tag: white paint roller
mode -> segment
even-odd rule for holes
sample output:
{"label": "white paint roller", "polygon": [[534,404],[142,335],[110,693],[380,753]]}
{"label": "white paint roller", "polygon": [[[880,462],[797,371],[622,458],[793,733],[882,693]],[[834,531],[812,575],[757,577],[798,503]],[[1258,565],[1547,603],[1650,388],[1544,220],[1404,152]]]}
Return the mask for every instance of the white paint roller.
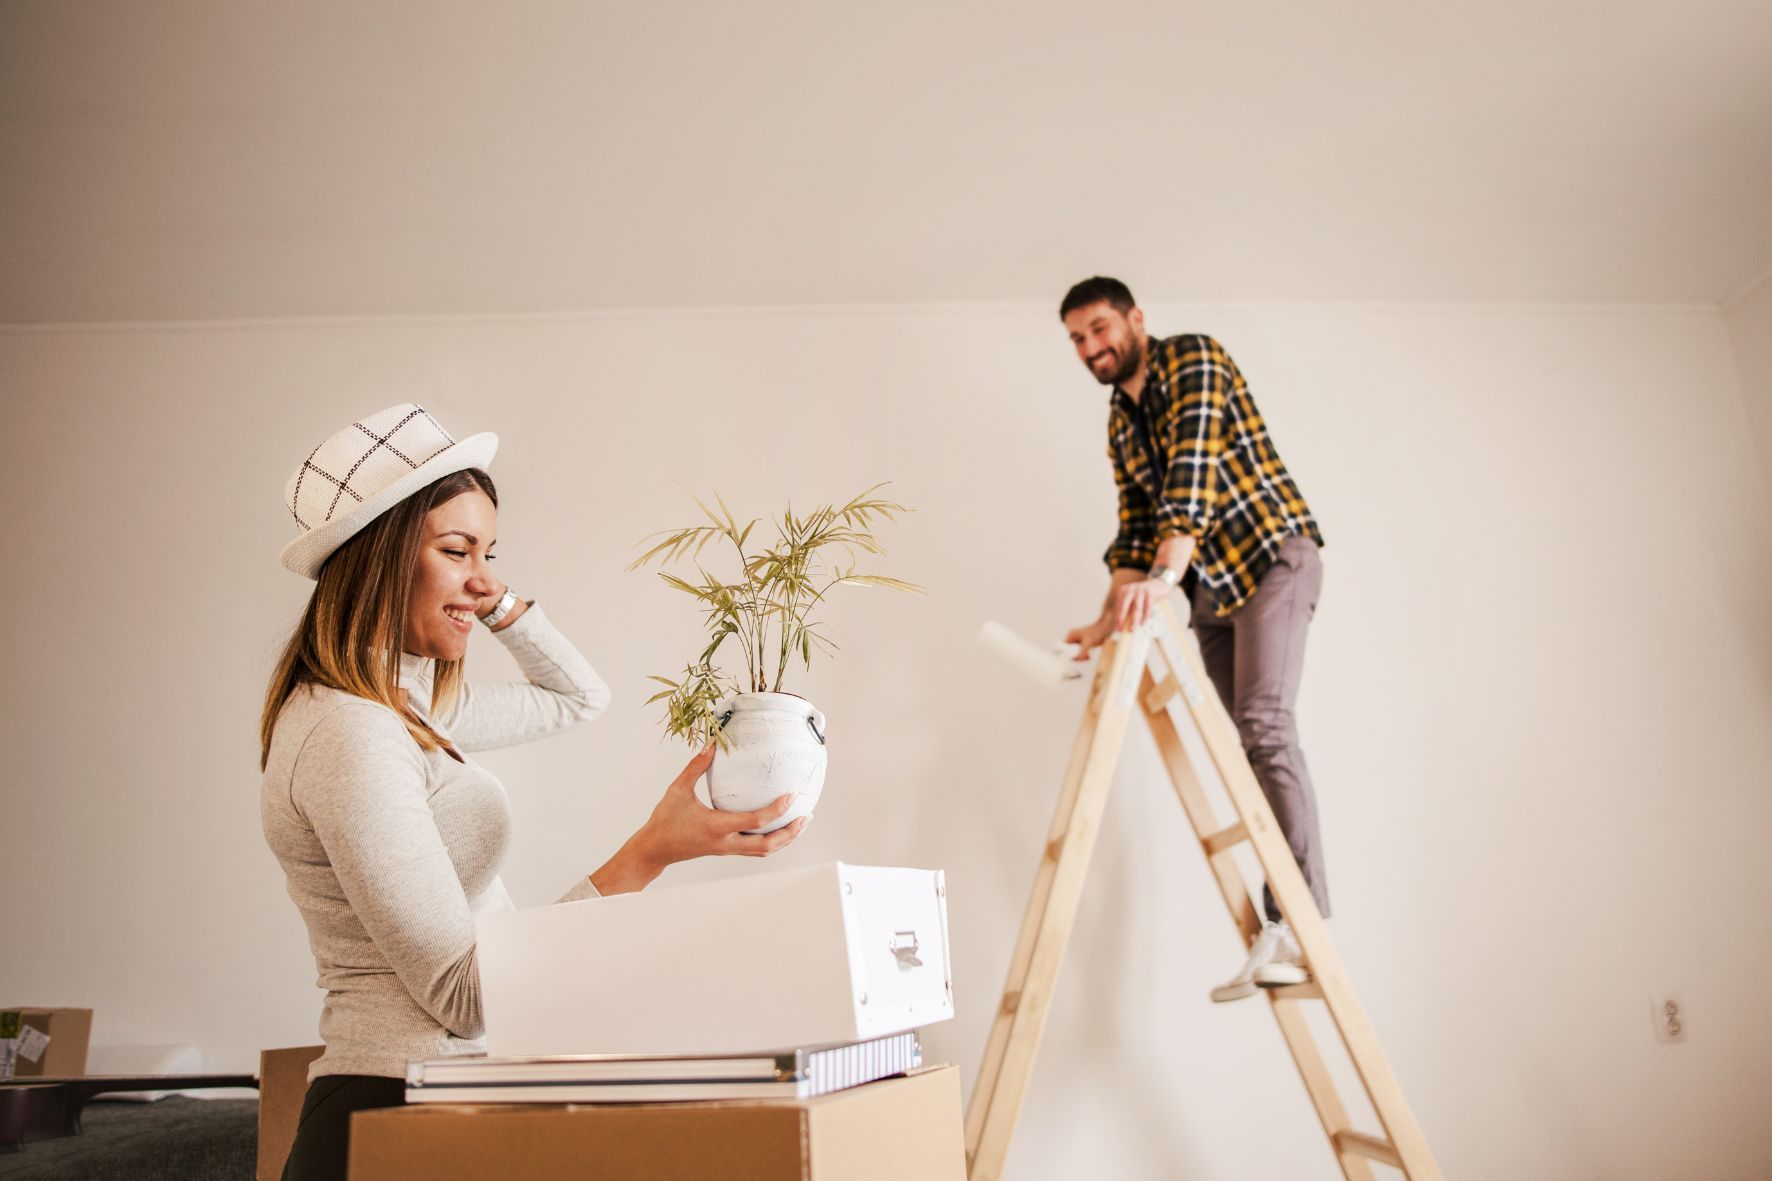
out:
{"label": "white paint roller", "polygon": [[980,644],[1031,679],[1051,689],[1059,689],[1065,681],[1082,678],[1084,665],[1074,659],[1075,644],[1066,644],[1058,651],[1045,651],[995,620],[984,622],[978,634]]}

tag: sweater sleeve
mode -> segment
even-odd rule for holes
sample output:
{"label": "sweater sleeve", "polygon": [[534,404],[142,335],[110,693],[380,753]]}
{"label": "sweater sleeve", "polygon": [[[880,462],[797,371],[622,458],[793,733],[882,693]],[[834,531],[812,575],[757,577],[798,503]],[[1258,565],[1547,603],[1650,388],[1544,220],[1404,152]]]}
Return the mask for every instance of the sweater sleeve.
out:
{"label": "sweater sleeve", "polygon": [[473,916],[449,853],[437,829],[427,798],[424,756],[394,712],[370,701],[341,703],[315,727],[294,764],[290,798],[321,842],[349,909],[413,1000],[446,1030],[460,1038],[478,1038],[483,1029]]}
{"label": "sweater sleeve", "polygon": [[532,605],[509,626],[493,634],[515,658],[527,683],[464,684],[449,710],[434,717],[462,750],[475,751],[515,744],[553,734],[603,713],[612,698],[608,687],[585,658],[547,618],[538,605]]}
{"label": "sweater sleeve", "polygon": [[579,880],[577,884],[558,899],[556,904],[592,899],[601,897],[600,893],[587,875]]}

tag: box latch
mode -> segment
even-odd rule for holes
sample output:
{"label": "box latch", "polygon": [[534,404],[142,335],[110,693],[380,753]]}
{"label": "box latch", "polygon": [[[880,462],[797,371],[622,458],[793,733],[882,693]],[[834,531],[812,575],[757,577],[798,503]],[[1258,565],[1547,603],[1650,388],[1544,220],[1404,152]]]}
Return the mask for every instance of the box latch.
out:
{"label": "box latch", "polygon": [[916,954],[919,949],[919,944],[914,930],[895,932],[889,946],[901,969],[922,966],[923,962]]}

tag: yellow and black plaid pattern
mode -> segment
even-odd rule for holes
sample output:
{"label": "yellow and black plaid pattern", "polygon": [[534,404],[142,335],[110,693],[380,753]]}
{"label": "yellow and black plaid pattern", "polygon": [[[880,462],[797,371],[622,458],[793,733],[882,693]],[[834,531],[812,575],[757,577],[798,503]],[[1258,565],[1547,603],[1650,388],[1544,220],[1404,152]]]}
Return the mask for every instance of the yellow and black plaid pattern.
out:
{"label": "yellow and black plaid pattern", "polygon": [[1305,500],[1275,450],[1263,420],[1234,361],[1217,341],[1205,335],[1183,335],[1149,342],[1145,384],[1138,404],[1116,387],[1109,418],[1109,451],[1119,495],[1119,531],[1103,557],[1110,569],[1150,567],[1160,541],[1184,532],[1196,539],[1191,575],[1204,582],[1222,617],[1246,602],[1275,560],[1282,540],[1290,535],[1306,536],[1323,545],[1323,537]]}

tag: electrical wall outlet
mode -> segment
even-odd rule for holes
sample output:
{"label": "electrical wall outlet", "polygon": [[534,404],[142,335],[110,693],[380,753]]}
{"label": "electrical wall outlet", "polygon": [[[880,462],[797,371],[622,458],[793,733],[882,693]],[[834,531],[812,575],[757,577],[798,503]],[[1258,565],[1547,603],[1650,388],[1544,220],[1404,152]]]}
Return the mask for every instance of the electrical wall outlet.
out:
{"label": "electrical wall outlet", "polygon": [[1652,994],[1652,1019],[1656,1040],[1665,1043],[1684,1042],[1688,1037],[1688,1023],[1685,1009],[1678,993],[1667,992]]}

